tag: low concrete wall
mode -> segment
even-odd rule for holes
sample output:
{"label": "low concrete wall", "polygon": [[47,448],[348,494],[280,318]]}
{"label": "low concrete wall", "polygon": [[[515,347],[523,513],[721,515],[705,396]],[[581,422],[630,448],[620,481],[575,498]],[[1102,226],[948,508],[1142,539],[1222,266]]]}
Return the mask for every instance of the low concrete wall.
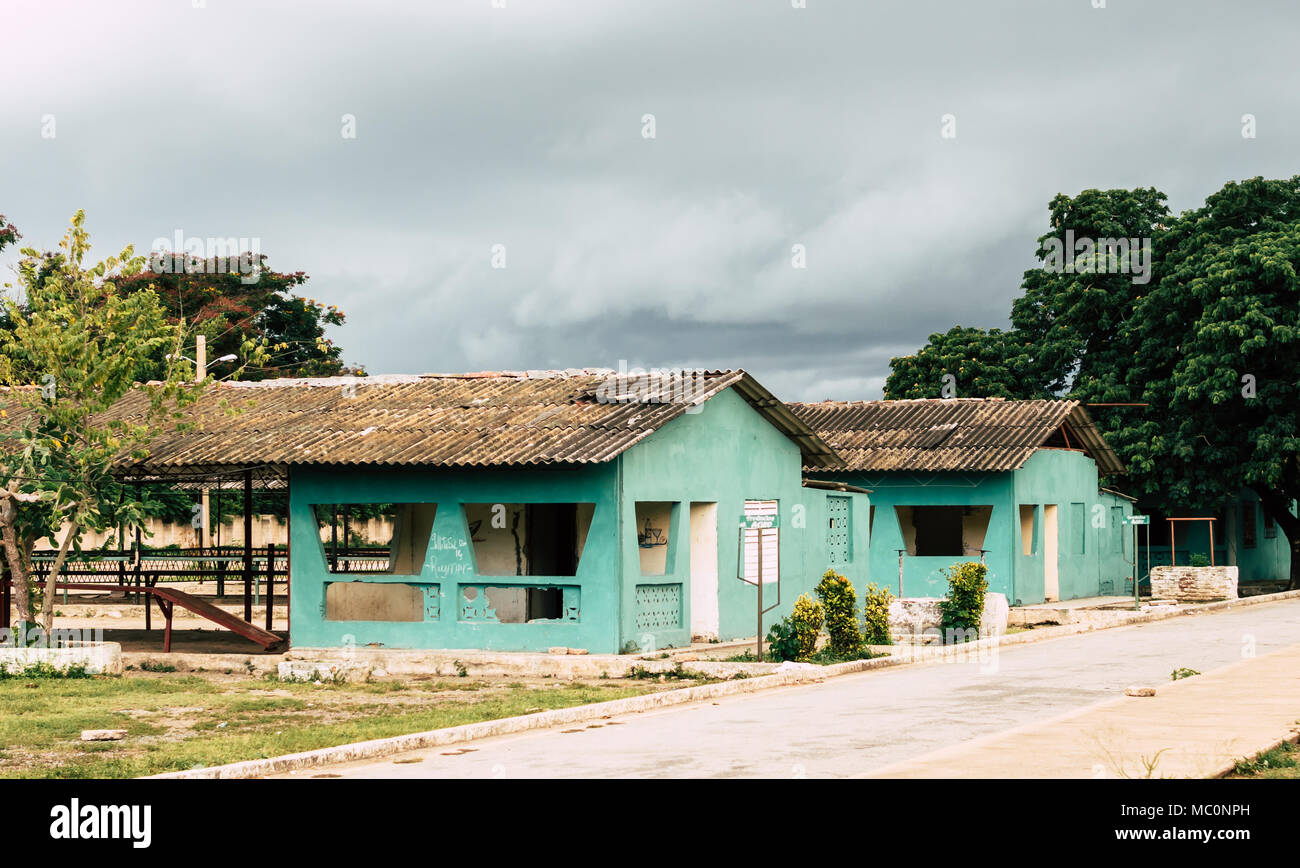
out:
{"label": "low concrete wall", "polygon": [[76,643],[68,647],[45,648],[35,647],[22,648],[14,647],[0,647],[0,663],[10,673],[19,674],[31,666],[45,664],[61,670],[78,665],[84,666],[87,673],[95,675],[122,675],[124,668],[120,643],[110,642],[96,643]]}
{"label": "low concrete wall", "polygon": [[[939,643],[941,639],[941,628],[942,618],[939,606],[942,598],[903,598],[892,601],[889,612],[890,631],[895,641],[906,642]],[[980,636],[999,636],[1005,634],[1009,616],[1009,607],[1005,595],[997,593],[987,593],[981,619]]]}
{"label": "low concrete wall", "polygon": [[1151,585],[1153,597],[1175,600],[1181,602],[1207,602],[1219,600],[1232,600],[1238,598],[1238,566],[1193,567],[1189,566],[1158,566],[1151,569]]}

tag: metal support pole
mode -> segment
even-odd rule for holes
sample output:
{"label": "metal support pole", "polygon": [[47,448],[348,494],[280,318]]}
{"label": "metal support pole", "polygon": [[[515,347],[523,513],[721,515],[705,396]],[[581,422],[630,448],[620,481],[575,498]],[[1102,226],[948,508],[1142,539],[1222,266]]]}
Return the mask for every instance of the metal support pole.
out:
{"label": "metal support pole", "polygon": [[763,612],[763,528],[757,528],[757,620],[756,643],[756,658],[760,663],[763,659],[762,644],[763,636],[762,632]]}
{"label": "metal support pole", "polygon": [[338,504],[331,504],[331,535],[330,558],[330,570],[338,573]]}
{"label": "metal support pole", "polygon": [[244,548],[243,567],[244,589],[244,621],[252,622],[252,592],[253,570],[252,535],[252,471],[247,469],[244,473]]}
{"label": "metal support pole", "polygon": [[1137,545],[1138,536],[1136,523],[1131,523],[1133,560],[1134,599],[1135,603],[1135,611],[1140,611],[1140,582],[1138,565],[1139,559]]}
{"label": "metal support pole", "polygon": [[275,547],[273,542],[268,541],[267,548],[266,593],[266,629],[269,633],[272,629],[274,602],[275,552]]}

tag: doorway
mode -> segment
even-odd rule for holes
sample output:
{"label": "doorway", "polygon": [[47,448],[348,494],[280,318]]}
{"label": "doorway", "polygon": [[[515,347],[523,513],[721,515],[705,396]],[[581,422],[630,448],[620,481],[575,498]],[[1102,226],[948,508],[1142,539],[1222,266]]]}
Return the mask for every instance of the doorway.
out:
{"label": "doorway", "polygon": [[1050,504],[1044,506],[1044,592],[1046,601],[1059,601],[1058,540],[1058,505]]}
{"label": "doorway", "polygon": [[[525,519],[528,574],[542,576],[575,576],[578,561],[577,544],[578,533],[576,503],[550,504],[527,504]],[[558,588],[527,588],[525,621],[540,619],[558,619],[562,617],[562,591]]]}
{"label": "doorway", "polygon": [[717,503],[690,503],[690,601],[692,641],[706,641],[717,640],[719,635],[717,515]]}

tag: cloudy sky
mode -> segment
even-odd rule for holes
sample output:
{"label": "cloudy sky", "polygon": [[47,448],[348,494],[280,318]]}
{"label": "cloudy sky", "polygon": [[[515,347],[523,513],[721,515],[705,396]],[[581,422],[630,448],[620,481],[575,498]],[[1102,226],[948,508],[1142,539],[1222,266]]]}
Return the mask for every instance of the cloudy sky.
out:
{"label": "cloudy sky", "polygon": [[[807,0],[804,9],[787,0],[314,0],[310,2],[223,0],[2,0],[0,17],[0,209],[35,247],[55,246],[74,210],[84,207],[99,256],[162,238],[256,238],[273,268],[308,272],[307,295],[342,307],[349,321],[334,333],[348,360],[376,373],[631,365],[744,367],[786,399],[878,398],[889,361],[952,325],[1003,326],[1054,194],[1091,188],[1157,186],[1176,211],[1194,207],[1229,179],[1300,174],[1300,94],[1294,60],[1300,5],[1288,0],[1075,0]],[[1257,138],[1242,138],[1242,115],[1256,116]],[[942,137],[943,115],[955,116],[956,138]],[[793,268],[794,245],[804,246],[806,268]],[[0,253],[6,281],[15,256]]]}

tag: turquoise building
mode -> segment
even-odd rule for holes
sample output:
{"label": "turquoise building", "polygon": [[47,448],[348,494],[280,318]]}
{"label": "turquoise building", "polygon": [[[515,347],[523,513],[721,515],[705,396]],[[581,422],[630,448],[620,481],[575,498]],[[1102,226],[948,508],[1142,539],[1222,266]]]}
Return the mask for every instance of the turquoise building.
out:
{"label": "turquoise building", "polygon": [[1133,499],[1101,485],[1101,476],[1120,473],[1123,467],[1079,402],[952,398],[889,401],[796,403],[790,409],[843,457],[846,466],[829,477],[871,490],[870,580],[906,597],[942,597],[947,591],[945,568],[965,560],[980,560],[988,566],[989,591],[1005,594],[1012,605],[1131,592],[1133,549],[1131,527],[1124,520],[1133,513]]}
{"label": "turquoise building", "polygon": [[[1212,557],[1214,564],[1237,565],[1240,585],[1287,582],[1290,574],[1290,549],[1285,536],[1263,509],[1256,493],[1244,490],[1223,509],[1204,511],[1180,511],[1168,514],[1152,509],[1142,510],[1151,516],[1148,550],[1145,531],[1140,538],[1140,571],[1145,589],[1147,565],[1189,564],[1193,556]],[[1212,517],[1212,522],[1199,520]]]}
{"label": "turquoise building", "polygon": [[[161,474],[183,467],[216,475],[237,466],[280,478],[289,488],[290,642],[297,647],[363,646],[405,649],[483,649],[543,651],[556,645],[607,654],[755,635],[759,581],[763,586],[764,632],[832,567],[861,585],[867,575],[869,499],[864,491],[842,481],[819,481],[821,472],[842,468],[843,461],[782,403],[743,371],[632,374],[585,370],[267,381],[223,384],[208,391],[188,413],[195,426],[156,440],[147,463]],[[391,530],[391,539],[373,540],[358,532],[361,514]]]}

